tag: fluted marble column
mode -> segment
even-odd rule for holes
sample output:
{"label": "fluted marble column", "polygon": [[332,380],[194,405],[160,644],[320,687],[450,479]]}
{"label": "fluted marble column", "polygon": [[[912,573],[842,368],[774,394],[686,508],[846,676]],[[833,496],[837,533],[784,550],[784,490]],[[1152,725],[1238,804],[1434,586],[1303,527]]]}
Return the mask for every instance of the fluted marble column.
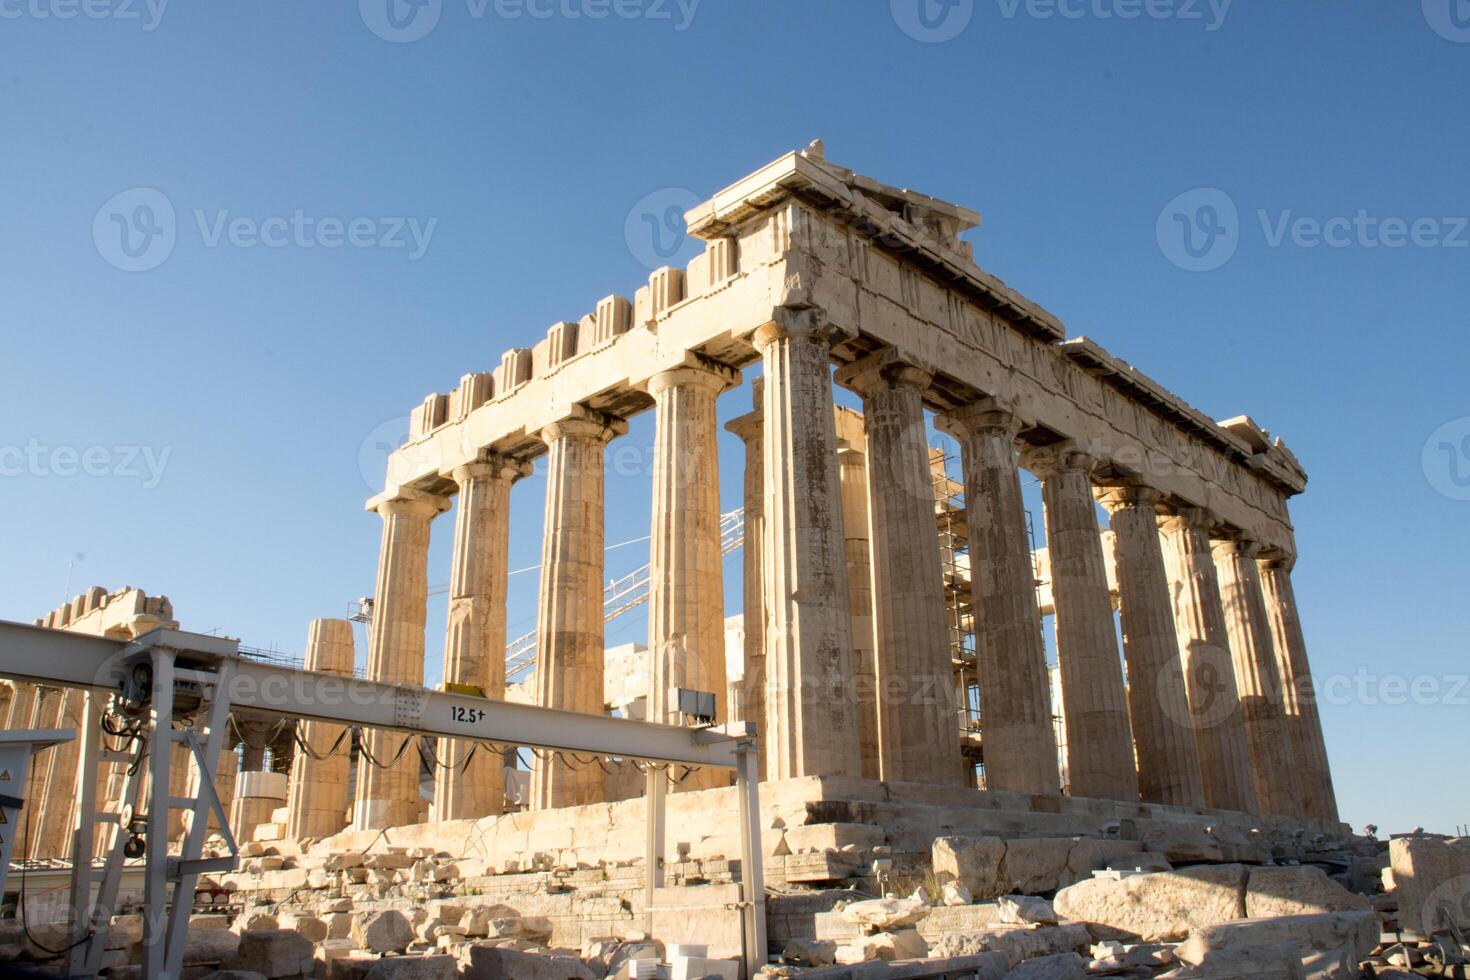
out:
{"label": "fluted marble column", "polygon": [[1256,558],[1260,551],[1258,543],[1244,539],[1216,540],[1212,551],[1217,571],[1259,809],[1267,815],[1302,816],[1301,797],[1291,742],[1284,714],[1280,674],[1266,610]]}
{"label": "fluted marble column", "polygon": [[1068,443],[1026,452],[1022,463],[1041,479],[1055,616],[1056,641],[1067,742],[1066,750],[1070,795],[1132,802],[1139,798],[1139,786],[1116,627],[1091,478],[1095,460]]}
{"label": "fluted marble column", "polygon": [[[384,521],[372,618],[369,628],[367,678],[393,684],[422,685],[424,677],[425,634],[428,581],[427,562],[431,521],[449,506],[449,499],[410,490],[400,490],[396,496],[377,503],[376,510]],[[363,751],[385,766],[371,765],[365,756],[359,758],[353,822],[355,829],[380,829],[417,822],[420,803],[420,757],[412,743],[399,755],[405,736],[397,732],[370,729],[363,734]]]}
{"label": "fluted marble column", "polygon": [[872,554],[870,534],[869,488],[865,440],[858,439],[854,445],[839,438],[838,460],[846,574],[852,646],[853,694],[857,719],[860,750],[860,776],[874,780],[881,779],[881,770],[872,579]]}
{"label": "fluted marble column", "polygon": [[977,673],[981,699],[981,724],[988,789],[1047,794],[1060,793],[1057,751],[1033,560],[1026,528],[1015,443],[1022,424],[1015,415],[990,398],[947,414],[942,423],[961,443],[970,544],[971,582],[976,623]]}
{"label": "fluted marble column", "polygon": [[[626,431],[626,422],[580,406],[572,416],[544,428],[541,435],[547,446],[547,481],[538,623],[538,653],[535,677],[538,705],[598,715],[605,712],[603,588],[605,542],[604,471],[605,446],[611,438]],[[538,759],[532,775],[531,800],[535,810],[597,803],[605,799],[604,772],[596,763],[584,765]]]}
{"label": "fluted marble column", "polygon": [[1214,522],[1208,511],[1200,508],[1180,508],[1160,521],[1173,604],[1175,625],[1206,802],[1212,808],[1257,813],[1257,802],[1217,573],[1213,562],[1210,530]]}
{"label": "fluted marble column", "polygon": [[760,408],[763,395],[763,380],[758,378],[751,383],[755,410],[728,422],[725,428],[743,441],[745,450],[743,489],[744,522],[743,529],[743,593],[742,610],[744,641],[744,667],[741,685],[742,703],[740,720],[755,723],[760,731],[759,779],[767,779],[768,745],[764,736],[766,669],[765,635],[768,617],[764,597],[764,526],[763,507],[764,485],[764,418]]}
{"label": "fluted marble column", "polygon": [[876,698],[880,768],[882,780],[954,784],[961,780],[959,722],[953,699],[953,674],[923,399],[932,374],[881,352],[842,369],[837,379],[863,396],[872,564],[871,572],[876,664]]}
{"label": "fluted marble column", "polygon": [[782,306],[773,311],[773,321],[757,330],[752,340],[762,356],[764,373],[763,410],[765,421],[764,576],[769,617],[766,642],[767,680],[765,739],[770,749],[768,773],[772,780],[815,775],[860,775],[857,716],[852,691],[851,639],[830,369],[831,335],[822,310]]}
{"label": "fluted marble column", "polygon": [[1140,794],[1144,801],[1190,807],[1204,806],[1204,792],[1162,551],[1157,516],[1160,494],[1152,489],[1135,485],[1110,488],[1102,497],[1109,511],[1113,530],[1130,713],[1138,763]]}
{"label": "fluted marble column", "polygon": [[[291,839],[328,837],[344,829],[349,801],[350,738],[345,727],[317,721],[302,722],[301,738],[312,752],[297,751],[293,761],[288,787],[287,835]],[[352,622],[338,619],[316,619],[310,623],[303,669],[352,678],[355,654]],[[326,757],[313,759],[313,754]]]}
{"label": "fluted marble column", "polygon": [[[74,739],[55,746],[46,751],[49,761],[44,771],[44,785],[37,783],[37,811],[33,814],[34,856],[50,858],[70,858],[78,815],[76,809],[79,742]],[[81,733],[84,722],[85,694],[78,689],[68,689],[60,694],[55,727],[71,729]]]}
{"label": "fluted marble column", "polygon": [[1283,683],[1283,707],[1297,770],[1302,810],[1307,817],[1336,823],[1339,816],[1311,670],[1291,578],[1294,557],[1273,557],[1259,563],[1266,609]]}
{"label": "fluted marble column", "polygon": [[[505,660],[510,486],[530,471],[529,465],[503,457],[495,456],[456,468],[453,474],[458,489],[443,682],[481,690],[486,698],[503,701],[505,695]],[[504,757],[485,748],[461,741],[440,739],[438,753],[443,767],[436,770],[432,814],[435,821],[477,818],[501,813],[504,808]]]}
{"label": "fluted marble column", "polygon": [[[655,400],[655,433],[649,591],[650,676],[648,720],[666,724],[680,724],[679,708],[672,700],[672,691],[686,689],[716,693],[717,724],[729,720],[724,643],[724,589],[720,532],[717,396],[740,380],[737,371],[707,362],[663,372],[649,380],[648,392]],[[683,791],[730,785],[730,774],[726,770],[707,768],[691,772],[675,789]]]}

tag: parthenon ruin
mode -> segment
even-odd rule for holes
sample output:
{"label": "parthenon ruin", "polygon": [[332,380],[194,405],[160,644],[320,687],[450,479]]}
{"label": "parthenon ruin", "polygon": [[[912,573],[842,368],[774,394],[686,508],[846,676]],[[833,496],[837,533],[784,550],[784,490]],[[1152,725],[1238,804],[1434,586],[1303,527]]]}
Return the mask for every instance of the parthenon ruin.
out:
{"label": "parthenon ruin", "polygon": [[[614,295],[412,409],[408,441],[389,457],[384,486],[365,506],[382,519],[376,586],[366,612],[365,677],[412,689],[424,686],[432,530],[453,535],[442,679],[444,691],[694,728],[749,721],[758,733],[766,884],[814,885],[938,874],[938,851],[953,835],[1061,841],[1057,869],[996,888],[1036,894],[1080,881],[1157,832],[1206,837],[1220,861],[1305,853],[1303,839],[1343,839],[1291,572],[1298,555],[1287,503],[1308,481],[1294,453],[1246,415],[1217,422],[978,267],[964,234],[980,225],[976,212],[837,167],[818,143],[772,162],[687,211],[687,228],[705,247],[685,268],[660,267],[629,297]],[[647,914],[654,932],[672,887],[635,896],[622,871],[644,862],[645,783],[616,760],[537,751],[527,773],[513,747],[344,728],[317,721],[275,728],[237,719],[215,780],[249,864],[219,887],[278,904],[302,893],[370,896],[520,894],[532,872],[557,880],[544,894],[613,905],[545,908],[558,945],[576,949]],[[605,635],[606,451],[648,409],[654,417],[647,649],[609,650]],[[681,880],[716,889],[736,879],[731,775],[709,768],[670,776],[670,847],[655,859]],[[547,476],[539,592],[532,646],[507,641],[511,486],[540,467]],[[94,590],[36,624],[131,638],[174,617],[167,599]],[[37,764],[47,827],[24,856],[65,859],[70,849],[62,818],[77,763],[63,749]],[[724,426],[744,445],[743,499],[721,508],[718,398],[738,389],[753,397],[750,409]],[[354,622],[324,618],[310,624],[304,668],[350,678],[354,670]],[[55,725],[73,696],[17,684],[8,690],[8,728]],[[724,557],[740,548],[742,609],[727,616]],[[1022,494],[1027,473],[1041,483],[1041,527],[1032,529]],[[404,863],[347,862],[387,841]],[[957,461],[935,446],[937,431],[955,440]],[[198,778],[180,754],[178,779]]]}

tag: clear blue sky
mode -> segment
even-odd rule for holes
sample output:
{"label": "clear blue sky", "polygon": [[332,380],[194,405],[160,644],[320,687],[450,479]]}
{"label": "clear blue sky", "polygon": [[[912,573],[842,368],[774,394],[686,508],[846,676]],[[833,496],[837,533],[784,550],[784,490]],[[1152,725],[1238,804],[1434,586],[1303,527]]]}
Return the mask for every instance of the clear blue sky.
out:
{"label": "clear blue sky", "polygon": [[[976,208],[986,223],[971,236],[979,263],[1218,419],[1246,412],[1288,441],[1312,474],[1311,488],[1292,505],[1303,556],[1295,578],[1317,674],[1348,679],[1323,714],[1345,818],[1394,830],[1470,823],[1467,670],[1470,435],[1470,256],[1467,113],[1470,13],[1445,1],[1189,3],[1199,16],[1121,18],[1129,0],[1037,4],[981,0],[919,14],[912,0],[701,3],[565,0],[511,18],[523,6],[450,0],[413,7],[268,1],[229,4],[0,0],[0,540],[0,617],[29,620],[89,584],[168,593],[185,625],[299,652],[311,617],[338,616],[372,588],[380,522],[361,508],[381,477],[379,443],[417,401],[614,292],[630,295],[647,272],[624,227],[646,194],[709,193],[818,135],[839,164]],[[647,534],[647,476],[612,475],[610,543]],[[538,562],[543,477],[516,488],[512,569]],[[1222,214],[1218,191],[1239,215],[1225,249],[1190,258],[1171,215],[1184,214],[1197,247]],[[512,631],[531,625],[536,574],[514,577]],[[1389,248],[1374,221],[1420,219],[1418,241]],[[740,450],[726,442],[725,506],[738,505]],[[441,655],[442,598],[430,606],[430,677]],[[609,575],[646,561],[644,543],[610,553]],[[1335,246],[1317,243],[1299,218],[1339,222]],[[434,581],[448,578],[447,524],[433,546]],[[610,641],[643,639],[642,618],[621,621]],[[635,419],[628,445],[650,444],[651,419]],[[393,230],[394,218],[412,218],[427,246]],[[130,258],[111,214],[133,221]],[[746,410],[744,391],[722,400],[724,417]],[[1402,704],[1393,676],[1421,687]],[[299,208],[311,231],[289,228]]]}

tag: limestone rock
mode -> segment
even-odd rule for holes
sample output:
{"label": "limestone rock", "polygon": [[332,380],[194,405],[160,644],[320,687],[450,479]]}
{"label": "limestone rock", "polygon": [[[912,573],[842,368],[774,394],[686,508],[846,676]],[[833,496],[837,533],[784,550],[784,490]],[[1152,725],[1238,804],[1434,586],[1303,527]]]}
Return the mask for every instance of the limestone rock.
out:
{"label": "limestone rock", "polygon": [[469,948],[467,962],[463,971],[464,980],[595,980],[594,973],[580,959],[570,956],[533,954],[476,943]]}
{"label": "limestone rock", "polygon": [[378,960],[364,973],[364,980],[456,980],[461,975],[454,957],[446,955],[426,955],[424,956],[396,957]]}
{"label": "limestone rock", "polygon": [[360,912],[352,916],[351,937],[360,948],[376,953],[403,952],[414,940],[413,930],[408,920],[402,913],[395,910]]}
{"label": "limestone rock", "polygon": [[276,917],[268,913],[257,911],[248,911],[242,913],[234,925],[235,931],[243,933],[248,931],[277,930],[281,927]]}
{"label": "limestone rock", "polygon": [[[1248,919],[1199,928],[1176,951],[1179,959],[1189,966],[1216,972],[1187,974],[1191,976],[1223,976],[1219,971],[1238,958],[1249,958],[1243,950],[1279,950],[1289,946],[1296,949],[1299,974],[1315,980],[1355,980],[1359,975],[1359,963],[1370,955],[1379,941],[1380,929],[1377,915],[1370,911],[1347,911],[1263,919]],[[1271,953],[1259,954],[1269,958]]]}
{"label": "limestone rock", "polygon": [[997,837],[975,837],[950,836],[937,838],[933,843],[931,852],[934,874],[941,885],[954,882],[962,886],[974,896],[981,899],[992,898],[1001,894],[1000,867],[1006,852],[1006,843]]}
{"label": "limestone rock", "polygon": [[231,969],[215,971],[204,976],[201,980],[269,980],[262,974],[257,972]]}
{"label": "limestone rock", "polygon": [[974,901],[973,895],[962,885],[957,882],[952,881],[943,885],[941,903],[947,907],[958,907],[971,905]]}
{"label": "limestone rock", "polygon": [[914,928],[904,928],[891,932],[885,932],[857,937],[847,944],[836,949],[835,956],[837,963],[847,965],[876,961],[890,962],[900,960],[922,959],[928,955],[929,946]]}
{"label": "limestone rock", "polygon": [[1020,894],[1035,894],[1054,891],[1063,884],[1074,843],[1071,838],[1032,838],[1011,840],[1006,843],[1001,870],[1002,882],[1007,890]]}
{"label": "limestone rock", "polygon": [[1086,974],[1084,961],[1077,953],[1067,952],[1028,960],[1013,968],[1006,974],[1004,980],[1081,980]]}
{"label": "limestone rock", "polygon": [[1184,939],[1191,931],[1243,918],[1246,869],[1239,865],[1221,865],[1133,876],[1119,880],[1096,878],[1060,889],[1053,902],[1056,913],[1065,919],[1094,924],[1123,935],[1136,936],[1148,942]]}
{"label": "limestone rock", "polygon": [[1272,980],[1306,980],[1306,974],[1301,961],[1301,953],[1299,945],[1289,941],[1284,943],[1236,946],[1213,952],[1208,963],[1184,966],[1167,974],[1171,980],[1240,980],[1244,978],[1268,978]]}
{"label": "limestone rock", "polygon": [[293,930],[312,943],[320,942],[328,938],[329,930],[328,922],[315,916],[291,914],[281,917],[281,924],[282,928]]}
{"label": "limestone rock", "polygon": [[842,910],[843,918],[868,932],[885,932],[914,925],[929,914],[930,909],[926,901],[921,898],[898,899],[886,898],[853,903]]}
{"label": "limestone rock", "polygon": [[804,967],[820,967],[832,965],[836,962],[835,956],[837,948],[837,943],[830,941],[797,939],[787,941],[782,954],[782,960],[787,963]]}
{"label": "limestone rock", "polygon": [[998,952],[1005,956],[1008,966],[1014,966],[1026,960],[1068,952],[1086,951],[1092,938],[1087,928],[1080,924],[1071,924],[1030,929],[1020,928],[1000,928],[979,932],[949,934],[940,939],[932,951],[934,957],[964,957],[990,952]]}
{"label": "limestone rock", "polygon": [[229,969],[257,973],[267,978],[292,977],[313,972],[313,944],[296,931],[279,929],[270,930],[259,929],[244,932],[240,937],[236,954],[226,964]]}
{"label": "limestone rock", "polygon": [[1250,918],[1269,918],[1281,916],[1318,914],[1327,912],[1369,909],[1368,899],[1351,892],[1330,878],[1319,868],[1304,866],[1290,867],[1259,867],[1250,869],[1246,892],[1246,916]]}
{"label": "limestone rock", "polygon": [[1160,944],[1140,944],[1129,946],[1119,943],[1103,943],[1094,948],[1094,957],[1086,966],[1087,973],[1093,975],[1104,975],[1150,971],[1175,963],[1176,958],[1171,946]]}
{"label": "limestone rock", "polygon": [[[242,937],[234,931],[217,929],[189,929],[186,934],[183,962],[188,965],[220,964],[234,959]],[[141,940],[131,946],[129,952],[130,959],[135,963],[142,962],[143,948]]]}
{"label": "limestone rock", "polygon": [[1449,916],[1462,931],[1470,931],[1470,837],[1450,838],[1423,833],[1391,839],[1389,846],[1390,867],[1383,872],[1384,885],[1393,884],[1399,896],[1401,924],[1427,936],[1443,929],[1443,919]]}
{"label": "limestone rock", "polygon": [[1057,917],[1051,902],[1043,898],[1021,895],[1014,895],[1001,897],[998,902],[998,917],[1001,922],[1031,927],[1057,924]]}

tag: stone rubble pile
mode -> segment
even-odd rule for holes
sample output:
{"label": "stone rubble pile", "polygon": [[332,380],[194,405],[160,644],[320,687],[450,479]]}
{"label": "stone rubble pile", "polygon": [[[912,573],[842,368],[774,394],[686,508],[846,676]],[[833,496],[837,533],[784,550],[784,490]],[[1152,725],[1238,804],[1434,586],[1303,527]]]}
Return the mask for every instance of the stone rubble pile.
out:
{"label": "stone rubble pile", "polygon": [[[1139,820],[1111,829],[1109,837],[1017,838],[946,836],[935,839],[922,878],[889,882],[900,894],[871,899],[876,881],[858,877],[824,887],[780,886],[768,899],[772,960],[764,976],[841,980],[922,974],[1044,980],[1093,977],[1188,980],[1264,977],[1352,980],[1404,971],[1447,977],[1470,953],[1462,941],[1470,921],[1470,841],[1417,834],[1382,844],[1366,838],[1271,839]],[[201,881],[184,959],[188,979],[514,978],[518,980],[696,980],[740,976],[738,894],[730,884],[681,882],[672,916],[646,918],[639,862],[570,868],[537,857],[528,868],[500,868],[440,850],[376,843],[366,851],[347,851],[329,843],[255,840],[244,847],[239,871]],[[141,978],[142,916],[124,913],[111,919],[105,977]],[[0,926],[0,960],[27,960],[61,975],[60,962],[41,948],[65,943],[65,929],[35,925],[29,939],[14,926]]]}

